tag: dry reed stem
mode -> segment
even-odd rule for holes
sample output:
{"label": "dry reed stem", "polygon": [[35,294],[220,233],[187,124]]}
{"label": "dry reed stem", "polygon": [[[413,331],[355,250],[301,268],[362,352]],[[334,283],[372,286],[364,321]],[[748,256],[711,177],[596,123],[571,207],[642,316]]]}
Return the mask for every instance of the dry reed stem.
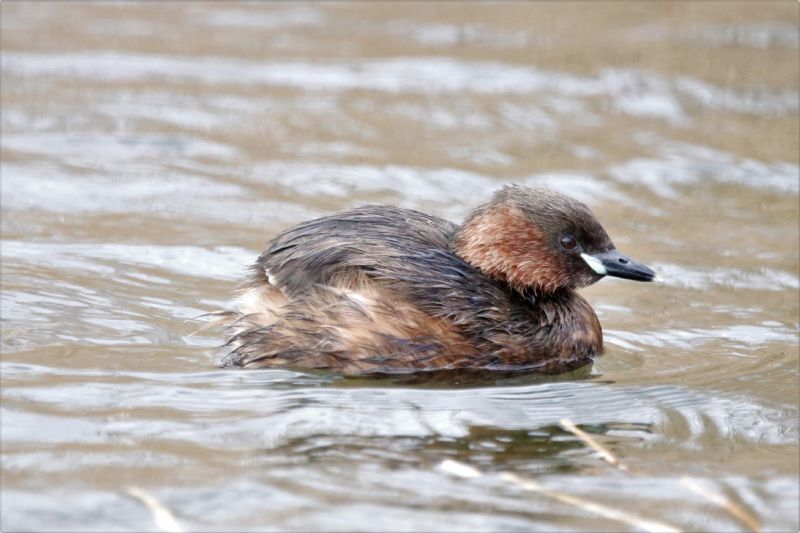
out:
{"label": "dry reed stem", "polygon": [[568,418],[561,418],[560,423],[564,428],[572,433],[584,442],[598,453],[600,457],[610,464],[621,470],[627,470],[627,467],[619,461],[617,457],[599,443],[590,435],[579,428]]}
{"label": "dry reed stem", "polygon": [[608,519],[618,521],[647,532],[660,533],[674,533],[682,530],[668,524],[644,518],[595,502],[565,493],[549,489],[532,480],[521,478],[514,473],[504,472],[500,476],[504,481],[518,486],[525,490],[542,494],[566,504],[572,505],[588,512],[593,513]]}
{"label": "dry reed stem", "polygon": [[[755,533],[760,533],[761,529],[758,519],[746,510],[732,502],[722,495],[705,489],[687,475],[680,479],[682,484],[694,492],[722,508],[731,516]],[[624,471],[628,471],[627,467],[619,461],[617,457],[599,443],[590,435],[579,428],[568,418],[564,418],[559,421],[562,426],[584,442],[598,453],[608,463]]]}
{"label": "dry reed stem", "polygon": [[182,533],[185,531],[180,525],[170,510],[166,507],[150,493],[140,488],[132,486],[125,489],[128,494],[142,502],[149,509],[153,516],[156,525],[163,531],[169,533]]}
{"label": "dry reed stem", "polygon": [[741,507],[737,505],[721,494],[709,490],[703,487],[695,480],[687,476],[681,477],[681,483],[690,490],[695,493],[714,503],[727,511],[732,516],[745,526],[755,533],[760,533],[761,527],[757,518]]}
{"label": "dry reed stem", "polygon": [[[500,477],[503,481],[529,491],[538,493],[593,514],[653,533],[670,533],[679,532],[679,529],[668,524],[639,517],[623,511],[618,510],[596,502],[549,489],[531,479],[526,479],[509,472],[501,472]],[[448,459],[439,464],[440,469],[454,476],[467,479],[480,477],[484,475],[481,471],[468,464]]]}

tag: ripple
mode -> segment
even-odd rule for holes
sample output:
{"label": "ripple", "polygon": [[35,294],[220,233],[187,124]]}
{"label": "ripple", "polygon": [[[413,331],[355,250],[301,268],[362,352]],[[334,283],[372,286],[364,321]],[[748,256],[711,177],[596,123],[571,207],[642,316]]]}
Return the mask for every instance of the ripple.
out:
{"label": "ripple", "polygon": [[292,5],[286,7],[278,5],[282,9],[271,9],[266,12],[252,10],[236,9],[227,7],[210,12],[204,9],[197,9],[190,15],[193,23],[211,27],[236,28],[255,28],[261,32],[279,30],[284,31],[289,28],[312,27],[322,26],[325,22],[326,18],[323,12],[309,5]]}
{"label": "ripple", "polygon": [[39,530],[86,531],[110,531],[151,530],[153,526],[149,512],[131,498],[123,496],[121,488],[118,494],[102,490],[82,488],[76,491],[74,487],[60,488],[33,486],[27,490],[11,489],[4,489],[3,498],[0,502],[2,508],[4,525],[26,524],[23,529]]}
{"label": "ripple", "polygon": [[[212,216],[223,208],[221,200],[236,202],[236,197],[242,192],[239,187],[177,172],[151,169],[147,171],[130,161],[125,171],[116,172],[112,178],[100,168],[94,168],[88,172],[65,172],[63,168],[45,163],[23,166],[3,164],[2,203],[5,209],[13,208],[19,210],[35,208],[57,213],[96,212],[130,213],[139,212],[173,212],[178,211],[197,216]],[[115,166],[113,159],[107,160],[100,157],[91,161],[92,167]],[[129,178],[120,180],[120,174]],[[170,179],[164,179],[165,172]]]}
{"label": "ripple", "polygon": [[[217,385],[216,380],[204,382],[193,376],[193,385],[180,378],[170,387],[159,386],[165,375],[154,381],[124,373],[130,382],[103,383],[90,381],[72,382],[44,387],[16,386],[11,381],[4,392],[5,406],[27,404],[31,413],[41,411],[68,418],[76,407],[80,408],[82,424],[102,423],[103,432],[138,439],[150,439],[161,435],[207,447],[235,440],[243,446],[277,447],[292,440],[316,435],[378,437],[437,437],[462,438],[470,434],[471,428],[488,426],[510,430],[559,425],[560,418],[567,417],[580,424],[660,427],[659,434],[669,435],[672,416],[679,415],[682,420],[693,421],[682,445],[690,446],[694,440],[708,437],[710,429],[723,438],[733,435],[754,442],[789,445],[797,436],[797,423],[787,426],[781,410],[751,402],[748,398],[721,393],[707,394],[680,386],[636,386],[612,387],[591,383],[548,383],[523,387],[494,387],[464,390],[333,388],[263,388],[250,383],[250,373],[228,372]],[[9,415],[19,429],[11,434],[8,443],[39,439],[37,435],[50,426]],[[80,429],[67,434],[78,441],[97,432]],[[660,437],[650,431],[637,434],[647,442]],[[109,415],[126,412],[141,413],[134,419]],[[23,368],[17,367],[15,382],[26,376]],[[166,436],[163,425],[174,423]],[[238,380],[238,387],[228,387],[232,379]],[[272,371],[263,371],[261,376],[269,376]]]}
{"label": "ripple", "polygon": [[172,158],[179,156],[194,158],[200,156],[228,160],[232,160],[238,153],[233,147],[193,137],[174,135],[119,135],[115,136],[86,134],[78,135],[66,135],[62,133],[41,133],[32,134],[5,134],[2,140],[3,148],[20,152],[50,156],[69,165],[88,166],[93,161],[100,159],[111,162],[120,163],[145,157]]}
{"label": "ripple", "polygon": [[661,348],[668,347],[683,349],[697,348],[709,343],[720,344],[730,348],[751,348],[770,343],[792,343],[797,341],[798,335],[797,331],[776,322],[764,322],[760,324],[742,324],[702,328],[671,329],[647,332],[638,331],[634,332],[616,330],[607,332],[611,343],[615,342],[624,347],[640,346]]}
{"label": "ripple", "polygon": [[686,143],[667,142],[661,144],[661,158],[636,158],[624,163],[610,167],[607,173],[620,182],[631,185],[644,185],[660,196],[674,199],[680,196],[678,188],[711,180],[721,183],[732,183],[750,188],[800,195],[800,169],[798,165],[786,162],[766,163],[749,159],[744,159],[733,154]]}
{"label": "ripple", "polygon": [[664,263],[655,263],[654,267],[667,285],[691,289],[708,289],[714,286],[719,286],[737,289],[746,289],[756,291],[782,291],[800,288],[800,281],[795,274],[781,270],[762,267],[756,270],[733,269],[720,267],[691,267],[683,265]]}
{"label": "ripple", "polygon": [[[731,111],[762,115],[798,110],[797,91],[770,91],[750,89],[744,95],[684,76],[678,83],[657,74],[629,69],[605,69],[595,76],[582,76],[493,62],[460,61],[436,57],[404,57],[380,60],[332,61],[317,63],[295,61],[279,62],[252,62],[234,58],[210,57],[205,58],[115,53],[69,53],[41,55],[33,53],[9,52],[4,55],[3,70],[15,76],[50,76],[112,81],[158,80],[187,81],[224,85],[235,79],[237,85],[265,85],[297,87],[307,90],[341,91],[363,89],[401,93],[446,94],[469,92],[484,94],[522,94],[543,93],[558,96],[610,96],[619,110],[632,116],[661,118],[681,125],[688,120],[677,96],[689,97],[702,106],[721,106]],[[720,100],[708,99],[709,94],[725,95]]]}
{"label": "ripple", "polygon": [[[85,357],[106,364],[108,355],[89,356],[89,345],[155,346],[167,343],[185,344],[178,339],[190,332],[191,326],[179,324],[181,319],[190,319],[223,305],[223,301],[216,301],[209,295],[209,281],[224,280],[229,291],[258,253],[231,247],[209,249],[198,247],[119,244],[74,244],[40,243],[5,240],[1,242],[4,268],[2,302],[4,353],[15,353],[36,346],[59,344],[67,349],[77,350]],[[48,281],[55,278],[71,281],[65,283]],[[206,288],[198,292],[198,282]],[[194,339],[193,343],[202,343],[204,339]],[[176,359],[172,355],[165,365]]]}
{"label": "ripple", "polygon": [[115,272],[108,264],[98,263],[98,260],[114,262],[124,265],[139,265],[156,267],[161,270],[177,274],[231,280],[240,278],[244,273],[246,268],[259,252],[230,246],[220,246],[209,249],[195,246],[142,245],[111,243],[95,243],[91,244],[75,243],[56,243],[1,240],[0,244],[4,259],[15,259],[28,264],[37,264],[71,270],[82,270],[89,268],[98,273],[107,274]]}
{"label": "ripple", "polygon": [[678,29],[674,29],[663,25],[651,24],[632,29],[629,33],[632,39],[639,41],[662,41],[668,39],[674,39],[696,45],[717,47],[736,46],[743,46],[755,48],[784,48],[795,49],[800,46],[800,38],[798,34],[796,25],[784,21],[774,20],[772,21],[757,21],[734,24],[698,24]]}
{"label": "ripple", "polygon": [[[451,168],[437,168],[433,169],[394,165],[381,166],[332,164],[283,161],[272,161],[254,167],[252,180],[277,185],[286,190],[291,190],[311,201],[320,197],[335,197],[349,200],[350,205],[360,205],[365,202],[360,198],[369,198],[371,202],[385,194],[387,199],[401,197],[405,207],[434,211],[442,216],[459,221],[478,203],[488,197],[503,185],[513,183],[522,185],[547,187],[589,202],[598,198],[608,201],[625,201],[627,197],[616,186],[593,175],[570,172],[551,172],[511,178],[501,181],[488,175]],[[460,201],[453,202],[452,184],[457,182]]]}
{"label": "ripple", "polygon": [[531,43],[533,39],[529,32],[515,31],[508,29],[501,31],[494,30],[487,26],[478,24],[444,24],[422,23],[417,20],[394,20],[379,26],[379,31],[395,36],[405,38],[410,38],[416,42],[429,46],[440,47],[462,45],[469,43],[498,48],[514,48]]}

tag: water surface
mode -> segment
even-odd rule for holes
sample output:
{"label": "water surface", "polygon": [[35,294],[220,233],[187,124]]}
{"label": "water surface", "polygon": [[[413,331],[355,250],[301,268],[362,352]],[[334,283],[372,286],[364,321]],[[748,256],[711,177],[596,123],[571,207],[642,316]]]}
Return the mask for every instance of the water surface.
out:
{"label": "water surface", "polygon": [[[505,484],[496,473],[509,470],[564,492],[689,530],[742,530],[744,526],[679,483],[686,474],[755,515],[766,530],[798,530],[798,401],[799,252],[798,9],[797,3],[352,3],[7,3],[2,3],[2,490],[0,504],[3,530],[154,530],[151,511],[125,491],[133,485],[154,494],[189,530],[617,530],[628,526]],[[666,280],[660,285],[606,280],[584,291],[604,325],[607,353],[590,369],[557,378],[497,377],[474,380],[359,380],[282,370],[238,371],[215,368],[220,332],[193,333],[192,317],[227,306],[233,288],[271,235],[301,220],[366,203],[391,203],[459,220],[500,186],[510,182],[551,187],[589,203],[621,250],[653,266]],[[565,416],[593,434],[625,462],[634,474],[616,471],[558,423]],[[436,468],[446,458],[468,463],[488,474],[478,479],[457,479]]]}

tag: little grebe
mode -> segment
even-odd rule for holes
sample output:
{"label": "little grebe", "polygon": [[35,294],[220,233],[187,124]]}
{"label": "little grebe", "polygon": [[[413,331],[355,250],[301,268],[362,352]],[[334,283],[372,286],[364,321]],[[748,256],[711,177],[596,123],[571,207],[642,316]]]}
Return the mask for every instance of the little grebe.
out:
{"label": "little grebe", "polygon": [[547,373],[564,372],[590,363],[602,350],[602,330],[596,314],[575,289],[594,283],[606,275],[648,282],[657,277],[651,269],[621,254],[585,204],[546,189],[508,186],[472,212],[461,226],[417,211],[385,206],[367,206],[303,223],[276,236],[259,257],[238,298],[238,310],[221,313],[231,327],[224,365],[255,367],[285,366],[329,369],[348,374],[409,372],[448,369],[530,370]]}

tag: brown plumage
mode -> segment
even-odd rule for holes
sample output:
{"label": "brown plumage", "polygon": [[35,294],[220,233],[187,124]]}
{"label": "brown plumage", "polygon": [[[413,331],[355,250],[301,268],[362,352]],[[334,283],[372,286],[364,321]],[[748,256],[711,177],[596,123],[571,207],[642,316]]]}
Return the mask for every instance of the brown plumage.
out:
{"label": "brown plumage", "polygon": [[228,313],[230,336],[223,364],[251,367],[282,366],[329,369],[348,374],[389,373],[452,369],[532,370],[549,373],[563,372],[590,363],[602,350],[601,326],[590,305],[574,290],[609,275],[647,281],[654,278],[654,272],[618,253],[606,233],[584,204],[552,191],[511,186],[501,190],[469,216],[462,226],[416,211],[384,206],[368,206],[306,222],[287,230],[270,241],[240,291],[236,310]]}

